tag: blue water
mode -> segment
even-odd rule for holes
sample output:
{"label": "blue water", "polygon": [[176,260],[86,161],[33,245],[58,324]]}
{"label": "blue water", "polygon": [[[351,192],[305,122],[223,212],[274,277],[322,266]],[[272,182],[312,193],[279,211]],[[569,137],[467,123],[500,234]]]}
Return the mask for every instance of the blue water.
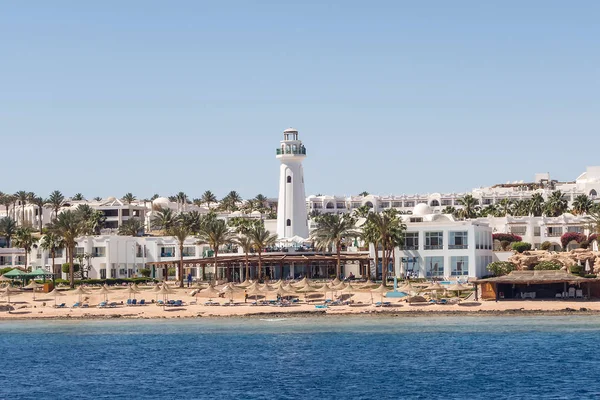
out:
{"label": "blue water", "polygon": [[453,317],[386,318],[352,317],[271,319],[123,320],[97,321],[32,321],[0,323],[0,398],[5,399],[321,399],[484,399],[500,398],[523,399],[600,399],[600,349],[600,317],[577,316],[573,317]]}

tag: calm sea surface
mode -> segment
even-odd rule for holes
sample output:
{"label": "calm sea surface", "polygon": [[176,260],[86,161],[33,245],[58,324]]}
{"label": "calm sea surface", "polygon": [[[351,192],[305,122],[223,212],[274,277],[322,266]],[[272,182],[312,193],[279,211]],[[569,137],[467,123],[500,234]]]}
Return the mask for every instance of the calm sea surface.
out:
{"label": "calm sea surface", "polygon": [[172,321],[162,320],[58,321],[0,322],[0,399],[206,399],[397,399],[402,398],[439,399],[596,399],[600,398],[600,317],[510,317],[364,318],[354,317],[267,319],[207,319]]}

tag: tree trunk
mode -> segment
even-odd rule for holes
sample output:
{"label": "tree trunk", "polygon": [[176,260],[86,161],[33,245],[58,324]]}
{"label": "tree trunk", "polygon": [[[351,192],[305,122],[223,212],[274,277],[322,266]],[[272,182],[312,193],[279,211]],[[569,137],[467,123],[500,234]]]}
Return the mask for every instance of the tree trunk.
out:
{"label": "tree trunk", "polygon": [[336,270],[336,277],[339,279],[341,279],[341,243],[338,242],[336,245],[336,257],[337,261]]}
{"label": "tree trunk", "polygon": [[249,280],[249,266],[248,253],[246,250],[245,255],[245,279],[243,280]]}
{"label": "tree trunk", "polygon": [[262,272],[262,253],[259,249],[258,254],[258,269],[257,273],[258,277],[257,279],[260,281],[261,280]]}
{"label": "tree trunk", "polygon": [[217,278],[217,274],[218,270],[217,264],[218,248],[217,246],[214,250],[214,274],[213,281],[216,285]]}
{"label": "tree trunk", "polygon": [[27,270],[28,254],[27,249],[23,249],[25,250],[25,266],[24,264],[25,270]]}
{"label": "tree trunk", "polygon": [[[54,278],[55,266],[55,252],[53,249],[51,252],[52,262],[51,271]],[[53,280],[54,282],[54,279]]]}
{"label": "tree trunk", "polygon": [[71,246],[69,250],[69,272],[70,278],[69,276],[70,282],[70,288],[74,289],[74,258],[75,246]]}
{"label": "tree trunk", "polygon": [[184,287],[183,272],[183,243],[181,243],[179,247],[180,247],[180,260],[178,268],[179,278],[179,287],[182,288]]}
{"label": "tree trunk", "polygon": [[40,234],[42,234],[42,225],[43,227],[42,221],[42,217],[43,207],[39,207],[38,209],[38,213],[39,227]]}

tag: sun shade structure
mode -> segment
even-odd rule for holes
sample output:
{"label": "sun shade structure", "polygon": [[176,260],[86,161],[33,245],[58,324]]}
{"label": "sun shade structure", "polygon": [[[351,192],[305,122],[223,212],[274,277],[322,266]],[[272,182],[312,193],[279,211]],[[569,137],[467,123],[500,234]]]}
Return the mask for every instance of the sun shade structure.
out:
{"label": "sun shade structure", "polygon": [[91,294],[82,288],[84,287],[79,286],[79,287],[70,293],[75,294],[77,294],[79,302],[83,301],[82,300],[82,295],[87,295]]}
{"label": "sun shade structure", "polygon": [[576,275],[574,275],[566,271],[558,270],[544,270],[534,271],[512,271],[507,275],[496,277],[476,280],[472,282],[479,284],[487,282],[493,283],[512,284],[540,284],[561,283],[565,282],[570,284],[574,284],[586,282],[598,282],[598,278],[586,278]]}
{"label": "sun shade structure", "polygon": [[99,292],[101,294],[104,296],[104,301],[108,301],[108,294],[112,293],[111,292],[111,291],[105,283],[101,288]]}
{"label": "sun shade structure", "polygon": [[16,268],[12,270],[5,273],[3,276],[9,278],[13,279],[20,278],[25,275],[25,273]]}
{"label": "sun shade structure", "polygon": [[381,301],[383,301],[383,297],[386,293],[390,291],[390,289],[385,286],[382,283],[380,286],[376,288],[371,290],[371,300],[372,298],[372,294],[375,293],[379,293],[380,295]]}
{"label": "sun shade structure", "polygon": [[35,290],[39,288],[45,286],[40,284],[39,284],[33,280],[31,280],[31,282],[23,288],[26,289],[32,289],[33,296],[33,300],[35,300]]}
{"label": "sun shade structure", "polygon": [[447,289],[445,288],[438,283],[440,282],[434,282],[434,283],[428,286],[421,291],[437,291],[439,290],[442,291]]}
{"label": "sun shade structure", "polygon": [[55,307],[56,305],[57,297],[61,297],[66,295],[60,291],[59,291],[56,289],[55,289],[48,293],[48,295],[54,297],[55,301]]}
{"label": "sun shade structure", "polygon": [[10,297],[18,294],[21,293],[21,290],[14,288],[10,286],[6,286],[0,293],[1,295],[7,297],[7,303],[10,303]]}

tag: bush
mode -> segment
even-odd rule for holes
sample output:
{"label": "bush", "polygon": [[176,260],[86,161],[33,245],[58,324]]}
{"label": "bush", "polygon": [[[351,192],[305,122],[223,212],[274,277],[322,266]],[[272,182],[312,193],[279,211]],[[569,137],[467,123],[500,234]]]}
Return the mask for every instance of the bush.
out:
{"label": "bush", "polygon": [[598,277],[597,276],[596,274],[587,274],[582,277],[586,278],[590,278],[594,279]]}
{"label": "bush", "polygon": [[590,243],[586,240],[582,241],[579,245],[580,248],[587,249],[589,247]]}
{"label": "bush", "polygon": [[151,270],[147,268],[143,268],[139,270],[140,274],[144,277],[150,277],[151,273]]}
{"label": "bush", "polygon": [[541,245],[540,248],[541,250],[545,250],[545,251],[549,250],[549,249],[552,245],[552,243],[548,241],[544,241]]}
{"label": "bush", "polygon": [[497,261],[491,263],[486,267],[488,271],[490,271],[493,275],[498,276],[505,275],[516,269],[516,267],[513,263],[502,261]]}
{"label": "bush", "polygon": [[569,271],[573,274],[580,275],[584,273],[584,267],[576,264],[569,267]]}
{"label": "bush", "polygon": [[8,272],[14,269],[13,267],[8,267],[4,268],[1,268],[0,271],[0,275],[3,275]]}
{"label": "bush", "polygon": [[558,263],[550,261],[543,261],[534,266],[534,270],[560,270],[562,267],[562,265]]}
{"label": "bush", "polygon": [[497,240],[501,242],[504,241],[508,241],[509,243],[518,242],[522,241],[522,237],[514,234],[506,233],[497,233],[492,235],[493,239],[493,240]]}
{"label": "bush", "polygon": [[590,243],[594,241],[595,240],[597,240],[597,234],[595,233],[590,235],[589,236],[587,239],[588,242]]}
{"label": "bush", "polygon": [[525,251],[531,250],[531,246],[532,247],[530,243],[524,242],[518,241],[520,242],[515,242],[511,245],[513,250],[519,253],[523,253]]}
{"label": "bush", "polygon": [[[62,266],[62,272],[65,273],[69,273],[70,271],[70,267],[69,263],[64,263]],[[78,273],[80,265],[76,263],[74,263],[73,267],[73,271]]]}
{"label": "bush", "polygon": [[504,240],[500,242],[501,248],[501,250],[506,251],[510,248],[510,246],[511,242],[509,241]]}
{"label": "bush", "polygon": [[174,268],[168,268],[168,276],[175,276],[176,274],[176,269]]}
{"label": "bush", "polygon": [[[97,279],[93,279],[75,280],[75,284],[101,285],[105,284],[109,285],[121,285],[124,283],[137,283],[158,282],[157,280],[150,278],[145,278],[142,277],[138,278],[119,278]],[[69,284],[69,280],[61,279],[55,279],[55,284]]]}
{"label": "bush", "polygon": [[586,235],[576,232],[567,232],[561,236],[561,242],[563,249],[567,249],[568,244],[574,241],[578,243],[580,243],[585,240],[587,239]]}

